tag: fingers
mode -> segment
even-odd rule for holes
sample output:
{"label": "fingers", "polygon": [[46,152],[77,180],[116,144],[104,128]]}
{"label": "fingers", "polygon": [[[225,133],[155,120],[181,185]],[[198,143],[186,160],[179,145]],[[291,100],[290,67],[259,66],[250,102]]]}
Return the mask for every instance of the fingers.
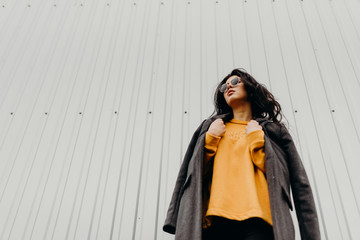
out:
{"label": "fingers", "polygon": [[259,123],[255,120],[250,120],[249,123],[253,123],[259,125]]}
{"label": "fingers", "polygon": [[253,127],[259,126],[260,128],[261,130],[262,128],[261,124],[260,126],[259,123],[255,120],[250,120],[247,126],[255,126]]}
{"label": "fingers", "polygon": [[225,123],[223,121],[223,120],[224,119],[219,118],[214,121],[219,122]]}
{"label": "fingers", "polygon": [[219,126],[225,126],[224,121],[223,123],[223,119],[217,119],[213,122],[216,122],[216,125]]}
{"label": "fingers", "polygon": [[226,130],[225,125],[222,119],[216,119],[210,126],[208,130],[209,132],[210,133],[216,136],[220,136],[219,137],[223,136]]}
{"label": "fingers", "polygon": [[258,121],[253,120],[249,121],[249,122],[246,127],[246,134],[248,134],[254,131],[258,130],[262,130],[262,126],[258,124],[260,123],[256,122]]}

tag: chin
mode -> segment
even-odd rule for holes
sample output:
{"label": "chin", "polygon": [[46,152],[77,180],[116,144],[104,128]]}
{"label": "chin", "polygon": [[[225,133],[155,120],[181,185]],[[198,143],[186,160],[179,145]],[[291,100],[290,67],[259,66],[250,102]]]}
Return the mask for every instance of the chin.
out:
{"label": "chin", "polygon": [[243,98],[235,98],[225,99],[228,106],[230,106],[232,108],[234,107],[231,105],[235,105],[233,103],[239,102],[241,103],[245,103],[249,102],[247,98],[245,97]]}

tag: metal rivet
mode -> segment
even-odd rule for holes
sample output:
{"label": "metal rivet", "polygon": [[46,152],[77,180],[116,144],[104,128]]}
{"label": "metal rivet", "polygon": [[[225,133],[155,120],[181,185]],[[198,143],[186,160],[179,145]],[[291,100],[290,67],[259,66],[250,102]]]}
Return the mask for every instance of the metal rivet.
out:
{"label": "metal rivet", "polygon": [[187,114],[187,111],[183,112],[186,114]]}
{"label": "metal rivet", "polygon": [[47,112],[45,112],[45,115],[47,115]]}
{"label": "metal rivet", "polygon": [[294,111],[297,112],[297,110]]}
{"label": "metal rivet", "polygon": [[335,110],[332,110],[332,112],[335,112]]}
{"label": "metal rivet", "polygon": [[13,115],[13,112],[9,113],[12,115]]}
{"label": "metal rivet", "polygon": [[82,112],[79,112],[79,114],[82,114]]}
{"label": "metal rivet", "polygon": [[117,114],[117,111],[113,112],[116,114]]}
{"label": "metal rivet", "polygon": [[149,114],[152,114],[152,111],[149,111]]}
{"label": "metal rivet", "polygon": [[31,7],[31,5],[29,4],[26,6]]}

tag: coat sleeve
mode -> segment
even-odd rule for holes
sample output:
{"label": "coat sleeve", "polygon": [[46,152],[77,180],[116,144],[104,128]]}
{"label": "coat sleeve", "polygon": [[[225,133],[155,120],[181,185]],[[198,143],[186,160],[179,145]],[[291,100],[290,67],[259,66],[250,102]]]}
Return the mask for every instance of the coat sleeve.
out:
{"label": "coat sleeve", "polygon": [[185,182],[187,174],[189,163],[191,158],[193,154],[194,149],[199,136],[203,125],[206,120],[204,120],[196,130],[193,135],[191,139],[186,152],[179,171],[175,186],[170,203],[167,214],[165,222],[163,226],[163,231],[173,234],[175,234],[178,213],[180,200],[183,186]]}
{"label": "coat sleeve", "polygon": [[288,157],[288,165],[290,173],[290,177],[292,192],[293,197],[296,210],[296,213],[300,229],[301,239],[312,240],[320,240],[320,233],[317,213],[314,200],[313,195],[309,181],[305,170],[292,138],[285,125],[281,124],[281,140],[285,151]]}

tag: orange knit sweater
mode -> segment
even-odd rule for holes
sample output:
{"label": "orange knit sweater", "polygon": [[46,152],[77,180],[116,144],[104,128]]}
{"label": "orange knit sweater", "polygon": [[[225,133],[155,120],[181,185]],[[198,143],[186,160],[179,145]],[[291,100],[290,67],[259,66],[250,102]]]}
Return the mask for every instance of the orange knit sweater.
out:
{"label": "orange knit sweater", "polygon": [[215,155],[214,160],[214,164],[209,203],[206,214],[206,218],[209,227],[211,224],[211,216],[221,216],[229,219],[242,221],[251,217],[258,217],[263,219],[267,222],[272,225],[268,190],[267,183],[264,173],[265,173],[264,133],[262,130],[257,130],[246,135],[245,131],[248,121],[232,119],[225,124],[226,130],[224,136],[220,137],[215,136],[207,132],[205,139],[205,164],[208,164],[211,157]]}

